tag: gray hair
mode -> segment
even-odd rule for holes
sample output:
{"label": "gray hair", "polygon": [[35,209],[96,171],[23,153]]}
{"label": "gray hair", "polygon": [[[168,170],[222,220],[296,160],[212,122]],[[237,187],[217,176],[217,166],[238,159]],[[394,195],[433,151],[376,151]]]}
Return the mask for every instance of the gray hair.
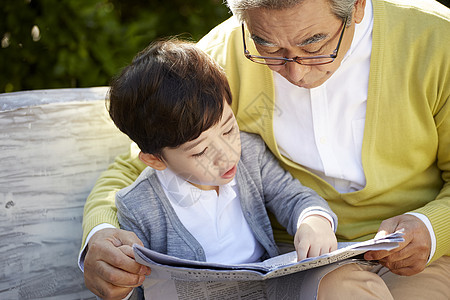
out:
{"label": "gray hair", "polygon": [[[268,9],[279,10],[291,8],[303,2],[305,0],[226,0],[227,5],[235,16],[242,22],[246,20],[246,11],[251,9],[262,8]],[[357,0],[327,0],[330,4],[333,14],[337,17],[343,20],[348,17],[348,25],[351,21],[351,16],[354,5]]]}

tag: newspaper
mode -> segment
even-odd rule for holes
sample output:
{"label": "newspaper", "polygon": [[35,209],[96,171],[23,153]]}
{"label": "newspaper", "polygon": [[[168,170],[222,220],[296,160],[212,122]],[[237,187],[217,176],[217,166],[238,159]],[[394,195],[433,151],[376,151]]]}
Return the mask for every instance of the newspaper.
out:
{"label": "newspaper", "polygon": [[[403,233],[399,231],[381,238],[368,240],[363,242],[345,243],[338,243],[338,249],[330,253],[315,257],[297,261],[297,255],[295,251],[274,257],[261,262],[241,264],[222,264],[187,260],[159,253],[138,245],[133,246],[136,261],[151,268],[152,273],[143,285],[146,290],[152,288],[151,296],[146,295],[146,299],[253,299],[280,299],[280,293],[286,294],[287,299],[302,299],[302,294],[314,295],[318,284],[323,275],[346,263],[353,262],[349,259],[370,250],[391,250],[397,247],[400,242],[404,241]],[[306,287],[305,291],[300,287]],[[310,297],[304,296],[304,300]],[[308,284],[303,284],[307,280]]]}

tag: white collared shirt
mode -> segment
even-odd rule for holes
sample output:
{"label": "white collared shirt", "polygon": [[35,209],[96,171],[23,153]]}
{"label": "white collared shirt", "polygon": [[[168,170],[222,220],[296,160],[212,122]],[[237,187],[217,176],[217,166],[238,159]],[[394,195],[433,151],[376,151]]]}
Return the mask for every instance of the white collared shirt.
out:
{"label": "white collared shirt", "polygon": [[274,77],[277,114],[274,114],[274,127],[275,137],[281,154],[293,161],[304,166],[328,182],[341,193],[351,192],[362,189],[365,185],[365,178],[361,161],[361,150],[364,127],[369,76],[372,39],[373,17],[371,1],[367,1],[364,18],[361,23],[356,25],[353,41],[340,66],[332,76],[322,85],[311,89],[307,89],[295,86],[277,73],[273,72]]}
{"label": "white collared shirt", "polygon": [[245,263],[258,261],[264,253],[264,249],[254,236],[242,212],[239,196],[238,187],[234,178],[230,183],[219,187],[219,194],[214,190],[205,191],[196,187],[179,177],[167,168],[162,171],[156,171],[157,176],[167,197],[170,201],[180,221],[201,245],[205,252],[207,261],[221,263]]}
{"label": "white collared shirt", "polygon": [[[340,193],[346,193],[360,190],[365,187],[366,181],[361,160],[362,145],[364,130],[368,89],[372,43],[373,19],[373,7],[371,1],[366,1],[365,13],[362,22],[355,25],[355,32],[351,46],[335,73],[323,84],[318,87],[310,89],[301,88],[289,83],[284,77],[273,71],[275,91],[275,105],[277,110],[273,122],[275,138],[281,154],[293,161],[305,167],[329,183]],[[431,223],[425,215],[417,213],[408,213],[421,219],[428,228],[432,242],[430,260],[436,250],[436,239]]]}

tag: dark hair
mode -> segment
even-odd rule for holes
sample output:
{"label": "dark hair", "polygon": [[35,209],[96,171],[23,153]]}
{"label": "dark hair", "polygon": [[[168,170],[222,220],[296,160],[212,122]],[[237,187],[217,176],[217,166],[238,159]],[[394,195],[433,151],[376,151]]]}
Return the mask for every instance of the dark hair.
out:
{"label": "dark hair", "polygon": [[224,108],[224,99],[231,105],[231,92],[225,74],[219,65],[206,54],[197,48],[193,43],[172,39],[164,41],[158,41],[153,43],[136,55],[131,64],[123,69],[119,76],[112,80],[107,105],[111,118],[119,129],[130,137],[140,147],[141,151],[161,157],[162,149],[166,147],[175,148],[198,137],[204,131],[219,122]]}

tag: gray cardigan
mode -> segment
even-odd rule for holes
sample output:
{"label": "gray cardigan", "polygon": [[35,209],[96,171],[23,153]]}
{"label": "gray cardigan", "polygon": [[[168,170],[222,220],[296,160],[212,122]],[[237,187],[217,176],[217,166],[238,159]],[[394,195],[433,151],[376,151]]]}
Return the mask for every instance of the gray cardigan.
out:
{"label": "gray cardigan", "polygon": [[[245,217],[255,237],[262,245],[266,252],[262,259],[275,256],[279,254],[274,238],[266,208],[273,212],[279,223],[285,227],[290,235],[294,235],[297,229],[297,224],[300,214],[306,210],[320,210],[328,213],[333,217],[335,229],[337,225],[337,217],[331,210],[325,200],[312,190],[304,186],[287,172],[279,166],[278,162],[267,148],[262,140],[258,135],[241,132],[241,158],[237,168],[236,178],[242,210]],[[119,191],[116,196],[116,204],[118,211],[118,217],[121,228],[127,230],[135,232],[146,247],[162,253],[182,258],[200,261],[205,261],[206,257],[203,248],[184,226],[178,218],[169,200],[166,196],[154,170],[147,167],[132,185]]]}

